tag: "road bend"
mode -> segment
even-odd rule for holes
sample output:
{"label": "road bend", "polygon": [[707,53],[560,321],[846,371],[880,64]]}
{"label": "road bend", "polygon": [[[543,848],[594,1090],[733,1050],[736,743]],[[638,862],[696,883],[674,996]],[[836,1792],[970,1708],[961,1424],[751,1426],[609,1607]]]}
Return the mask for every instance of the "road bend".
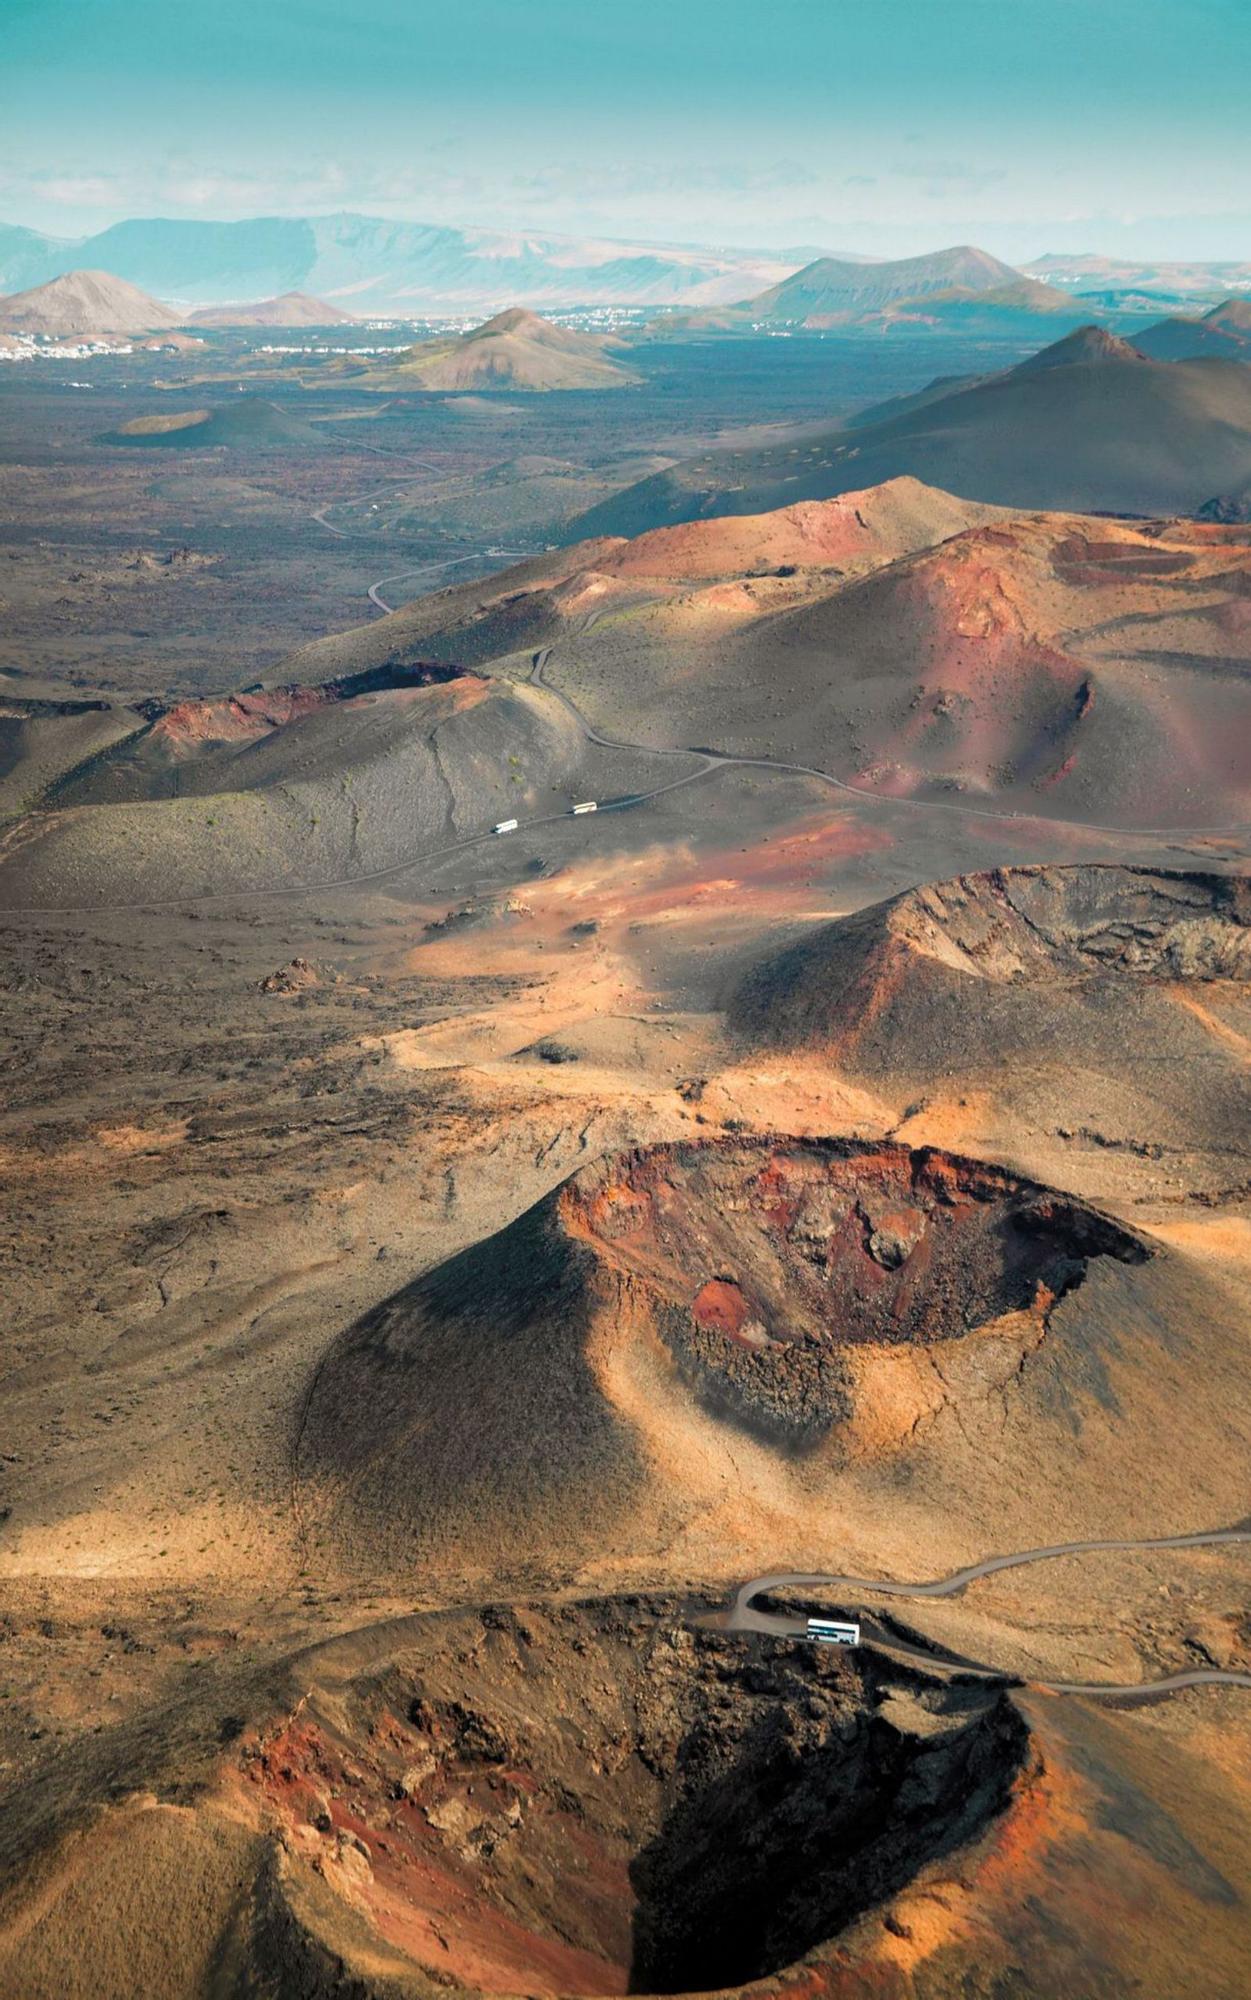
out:
{"label": "road bend", "polygon": [[[1145,1553],[1251,1543],[1250,1524],[1216,1530],[1150,1538],[1098,1538],[1043,1546],[1024,1551],[990,1556],[941,1578],[916,1581],[837,1574],[779,1572],[753,1577],[737,1588],[723,1617],[727,1630],[762,1632],[791,1638],[806,1636],[808,1622],[803,1617],[760,1609],[755,1600],[768,1594],[815,1592],[838,1599],[869,1594],[908,1599],[938,1599],[958,1596],[977,1580],[1001,1572],[1043,1562],[1100,1552]],[[1128,1701],[1155,1700],[1200,1686],[1228,1686],[1251,1689],[1251,1671],[1198,1668],[1135,1683],[1041,1680],[1031,1683],[1045,1692]],[[862,1620],[872,1637],[886,1649],[936,1665],[974,1672],[991,1680],[1019,1683],[1021,1677],[993,1665],[952,1654],[936,1644],[907,1642],[887,1627],[868,1617]]]}

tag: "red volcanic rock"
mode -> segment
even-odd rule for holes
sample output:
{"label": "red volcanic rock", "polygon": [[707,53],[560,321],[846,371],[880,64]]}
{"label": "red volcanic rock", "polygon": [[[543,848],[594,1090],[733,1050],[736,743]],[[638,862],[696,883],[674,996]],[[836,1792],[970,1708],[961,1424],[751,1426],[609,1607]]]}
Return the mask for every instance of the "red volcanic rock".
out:
{"label": "red volcanic rock", "polygon": [[320,985],[320,979],[315,969],[306,958],[297,956],[287,965],[266,976],[260,983],[259,991],[268,994],[289,994],[307,990]]}
{"label": "red volcanic rock", "polygon": [[[460,668],[442,663],[421,663],[410,666],[373,669],[315,684],[293,684],[269,690],[257,689],[179,703],[154,720],[147,738],[153,747],[164,746],[172,756],[195,755],[212,746],[243,746],[330,704],[347,702],[372,693],[417,689],[462,678]],[[465,676],[475,686],[481,685],[474,676]]]}
{"label": "red volcanic rock", "polygon": [[[1071,1198],[985,1163],[884,1142],[735,1137],[620,1154],[582,1171],[497,1236],[430,1273],[346,1332],[320,1369],[303,1429],[301,1476],[308,1488],[352,1496],[334,1512],[389,1542],[485,1502],[511,1522],[545,1519],[560,1538],[595,1538],[597,1523],[643,1503],[635,1430],[617,1414],[613,1384],[635,1364],[656,1368],[687,1419],[702,1411],[788,1456],[834,1448],[844,1427],[860,1422],[862,1371],[882,1355],[944,1349],[947,1355],[1006,1323],[1013,1357],[1045,1338],[1056,1303],[1081,1290],[1092,1261],[1144,1264],[1149,1251],[1134,1233]],[[670,1504],[681,1505],[680,1449]]]}
{"label": "red volcanic rock", "polygon": [[183,701],[156,720],[150,732],[153,743],[165,743],[173,755],[219,744],[243,744],[261,737],[324,704],[328,697],[320,687],[292,687],[261,694],[231,694],[223,697]]}
{"label": "red volcanic rock", "polygon": [[[478,1615],[428,1620],[394,1656],[361,1666],[333,1695],[315,1684],[295,1714],[265,1732],[243,1765],[238,1811],[277,1830],[289,1864],[272,1891],[283,1923],[257,1926],[252,1950],[263,1971],[277,1928],[287,1977],[320,1950],[381,1953],[460,1992],[546,1996],[719,1989],[786,1972],[796,1959],[837,1949],[830,1941],[868,1907],[885,1906],[936,1856],[957,1842],[971,1869],[1001,1818],[1029,1820],[1038,1778],[1025,1721],[1003,1691],[977,1703],[866,1648],[849,1660],[815,1649],[689,1629],[669,1601],[634,1597],[553,1609],[495,1606]],[[927,1810],[883,1813],[882,1803],[921,1791]]]}
{"label": "red volcanic rock", "polygon": [[655,529],[596,557],[598,569],[613,576],[688,581],[782,568],[792,571],[808,567],[861,570],[942,541],[967,528],[996,518],[999,510],[963,500],[907,477],[823,501],[808,501],[760,515],[728,516]]}

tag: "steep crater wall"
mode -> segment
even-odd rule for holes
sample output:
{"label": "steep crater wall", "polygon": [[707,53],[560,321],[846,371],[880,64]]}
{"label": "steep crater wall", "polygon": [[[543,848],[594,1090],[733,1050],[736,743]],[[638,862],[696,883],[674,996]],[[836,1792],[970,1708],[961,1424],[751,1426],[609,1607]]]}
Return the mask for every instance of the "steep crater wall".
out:
{"label": "steep crater wall", "polygon": [[730,1454],[745,1435],[773,1467],[803,1481],[800,1461],[818,1454],[824,1478],[851,1453],[880,1449],[870,1438],[886,1370],[893,1409],[908,1408],[895,1449],[908,1450],[912,1424],[932,1411],[934,1383],[972,1414],[992,1399],[1002,1430],[1002,1388],[1019,1393],[1023,1357],[1047,1345],[1057,1319],[1085,1301],[1092,1264],[1120,1274],[1111,1289],[1138,1325],[1133,1271],[1151,1256],[1145,1240],[1071,1197],[986,1164],[891,1143],[738,1137],[621,1153],[583,1170],[506,1228],[422,1276],[339,1335],[311,1379],[296,1448],[297,1488],[305,1521],[354,1569],[376,1574],[474,1550],[540,1564],[599,1555],[629,1533],[644,1543],[700,1511],[706,1454]]}
{"label": "steep crater wall", "polygon": [[821,1047],[876,1071],[983,1063],[1031,1046],[1040,1050],[1076,1033],[1074,1003],[1106,1015],[1143,1002],[1131,996],[1170,986],[1251,981],[1251,879],[1243,875],[1082,865],[1005,868],[923,886],[805,935],[762,959],[728,997],[729,1023],[754,1044]]}
{"label": "steep crater wall", "polygon": [[569,1183],[560,1198],[561,1219],[572,1236],[590,1242],[602,1266],[648,1297],[656,1326],[698,1393],[722,1412],[785,1444],[811,1440],[848,1412],[846,1364],[849,1350],[864,1346],[929,1345],[958,1340],[1013,1313],[1045,1314],[1082,1280],[1092,1256],[1141,1263],[1148,1253],[1142,1240],[1101,1214],[1058,1193],[993,1167],[931,1149],[849,1141],[763,1139],[662,1147],[612,1160]]}
{"label": "steep crater wall", "polygon": [[279,1823],[293,1863],[285,1925],[258,1924],[254,1955],[279,1936],[289,1954],[294,1930],[325,1950],[370,1940],[402,1954],[447,1987],[492,1993],[565,1994],[704,1991],[769,1977],[823,1946],[864,1911],[888,1900],[934,1859],[973,1844],[1009,1805],[1032,1763],[1027,1728],[1010,1699],[997,1689],[948,1687],[865,1649],[848,1659],[802,1644],[687,1629],[673,1601],[624,1599],[429,1620],[429,1639],[324,1696],[315,1685],[299,1712],[246,1755],[243,1787]]}
{"label": "steep crater wall", "polygon": [[467,677],[460,666],[419,661],[372,667],[317,683],[260,686],[172,704],[156,703],[146,708],[146,726],[63,774],[40,801],[44,809],[174,798],[187,788],[205,792],[230,788],[233,761],[244,751],[324,709],[366,697],[444,685]]}

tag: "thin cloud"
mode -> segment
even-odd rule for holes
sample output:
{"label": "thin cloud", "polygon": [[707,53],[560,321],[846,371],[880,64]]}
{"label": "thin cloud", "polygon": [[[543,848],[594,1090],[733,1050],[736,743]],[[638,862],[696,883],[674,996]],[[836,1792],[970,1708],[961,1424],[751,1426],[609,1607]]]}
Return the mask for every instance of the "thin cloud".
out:
{"label": "thin cloud", "polygon": [[917,162],[895,163],[890,172],[900,178],[925,181],[934,189],[944,191],[955,190],[978,192],[1007,180],[1006,170],[980,167],[965,162],[949,160],[926,160]]}

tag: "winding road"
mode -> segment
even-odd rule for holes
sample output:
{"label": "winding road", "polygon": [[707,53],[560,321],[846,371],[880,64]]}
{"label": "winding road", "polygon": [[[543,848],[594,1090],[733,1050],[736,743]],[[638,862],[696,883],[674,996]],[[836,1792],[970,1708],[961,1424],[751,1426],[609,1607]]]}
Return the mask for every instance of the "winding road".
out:
{"label": "winding road", "polygon": [[[1136,1553],[1251,1543],[1251,1526],[1152,1538],[1101,1538],[1052,1545],[988,1557],[942,1578],[910,1582],[891,1579],[778,1572],[749,1579],[736,1591],[724,1617],[728,1629],[797,1637],[806,1635],[806,1619],[755,1609],[756,1598],[783,1590],[865,1593],[916,1599],[953,1598],[982,1577],[1042,1562],[1100,1552]],[[693,747],[656,747],[611,737],[594,728],[571,697],[545,677],[554,650],[549,645],[535,652],[527,681],[553,697],[571,717],[589,745],[606,750],[668,758],[695,759],[695,767],[653,789],[601,803],[600,811],[629,810],[728,767],[751,768],[812,778],[863,801],[1003,821],[1019,821],[1022,815],[952,802],[891,799],[812,766]],[[1040,1681],[1036,1684],[1043,1692],[1127,1701],[1158,1700],[1199,1686],[1227,1686],[1251,1689],[1251,1671],[1195,1668],[1137,1683]],[[895,1653],[1001,1680],[1016,1678],[989,1664],[962,1659],[936,1646],[911,1644],[862,1614],[862,1622],[876,1640]],[[488,549],[456,559],[389,573],[368,587],[368,599],[384,615],[395,609],[380,596],[383,586],[403,576],[425,575],[489,556],[521,556],[526,552]],[[1082,823],[1086,830],[1124,836],[1244,832],[1246,828],[1128,828]],[[379,880],[413,865],[415,860],[440,858],[495,838],[491,833],[476,834],[362,880]],[[564,822],[569,816],[563,812],[522,821],[517,831]]]}
{"label": "winding road", "polygon": [[[1018,825],[1027,824],[1038,816],[948,801],[890,797],[841,779],[819,767],[761,756],[750,756],[691,746],[656,746],[609,737],[596,730],[570,696],[545,678],[553,650],[549,645],[536,651],[527,681],[558,701],[592,747],[650,757],[693,760],[693,767],[657,787],[599,802],[599,814],[631,810],[724,770],[736,768],[809,778],[870,806],[953,815]],[[275,884],[179,896],[73,906],[23,906],[23,916],[90,915],[130,911],[191,908],[263,898],[286,899],[351,887],[374,887],[421,865],[440,861],[498,839],[491,828],[413,853],[376,870],[295,884]],[[384,616],[396,609],[380,595],[384,586],[402,577],[426,576],[492,557],[513,558],[535,553],[490,546],[455,557],[433,559],[385,574],[367,587],[368,600]],[[1115,826],[1089,822],[1045,821],[1041,823],[1128,839],[1234,836],[1251,832],[1251,826],[1169,827]],[[330,508],[352,506],[410,475],[396,473],[376,487],[326,503],[309,517],[334,535],[347,539],[363,531],[340,528],[326,518]],[[569,822],[570,812],[564,810],[519,820],[516,834]],[[409,466],[441,471],[432,461],[412,459]],[[582,630],[589,632],[598,617],[593,613]]]}
{"label": "winding road", "polygon": [[[1099,1552],[1136,1553],[1251,1543],[1251,1525],[1202,1532],[1150,1538],[1100,1538],[1045,1546],[1021,1552],[991,1556],[941,1578],[915,1582],[851,1576],[777,1572],[749,1579],[736,1590],[724,1615],[725,1629],[762,1632],[776,1636],[805,1637],[806,1618],[756,1609],[755,1599],[781,1592],[819,1592],[836,1596],[865,1593],[915,1599],[954,1598],[979,1578],[1041,1562]],[[1218,1685],[1251,1689],[1251,1672],[1200,1667],[1138,1683],[1042,1681],[1032,1683],[1047,1693],[1103,1697],[1123,1701],[1156,1699],[1199,1686]],[[891,1651],[942,1666],[950,1666],[998,1680],[1019,1681],[1021,1676],[946,1652],[941,1647],[906,1642],[868,1617],[861,1619],[873,1637]]]}
{"label": "winding road", "polygon": [[383,586],[402,577],[421,577],[431,574],[441,575],[452,569],[489,558],[522,559],[534,552],[491,547],[452,558],[436,558],[389,573],[370,585],[367,592],[368,599],[382,615],[390,615],[397,607],[386,602],[380,594]]}
{"label": "winding road", "polygon": [[[753,757],[702,748],[650,746],[608,737],[595,730],[571,698],[544,677],[553,650],[549,645],[536,652],[529,680],[557,698],[574,720],[588,743],[600,748],[663,757],[695,757],[698,761],[696,768],[666,784],[601,806],[601,811],[633,808],[725,768],[749,768],[812,778],[857,799],[880,805],[941,812],[980,819],[1020,823],[1035,816],[952,801],[893,798],[841,779],[818,767],[765,757]],[[496,556],[518,559],[537,552],[491,547],[449,560],[437,561],[386,574],[367,587],[368,600],[384,615],[397,609],[380,596],[383,586],[402,577],[444,572],[450,568]],[[1072,823],[1087,831],[1129,837],[1212,837],[1247,832],[1248,826],[1176,827],[1124,827],[1085,821]],[[325,519],[327,507],[310,517],[337,535],[349,535],[352,531],[338,528]],[[371,497],[374,492],[386,490],[385,485],[335,503],[346,506]],[[551,822],[549,817],[520,823],[518,830]],[[443,469],[417,458],[410,463],[422,469]],[[592,613],[582,629],[589,634],[599,614]]]}
{"label": "winding road", "polygon": [[[737,1589],[720,1621],[728,1629],[794,1637],[806,1635],[805,1618],[755,1608],[758,1597],[787,1590],[933,1600],[957,1596],[976,1580],[1010,1569],[1097,1552],[1137,1553],[1251,1543],[1250,1524],[1213,1531],[1139,1539],[1103,1538],[1057,1544],[983,1559],[942,1578],[917,1581],[781,1571],[748,1579]],[[726,768],[745,768],[811,778],[869,804],[1019,823],[1023,815],[953,802],[891,798],[840,779],[816,766],[692,747],[658,747],[605,736],[589,722],[570,696],[545,678],[553,649],[544,646],[534,654],[528,681],[559,703],[574,721],[587,743],[601,749],[660,758],[693,760],[693,768],[649,790],[601,802],[599,812],[630,810]],[[354,886],[373,886],[420,865],[461,853],[498,838],[486,828],[371,872],[320,881],[125,903],[25,910],[26,915],[96,915],[108,910],[179,909],[259,897],[289,898]],[[1138,1683],[1040,1681],[1031,1683],[1045,1692],[1129,1701],[1158,1699],[1200,1686],[1251,1687],[1251,1671],[1192,1669]],[[1022,1678],[989,1664],[960,1658],[933,1644],[909,1642],[863,1613],[861,1621],[876,1641],[895,1653],[1017,1684]],[[368,586],[368,601],[384,616],[396,609],[381,595],[384,586],[403,577],[425,577],[489,558],[517,559],[531,552],[491,547],[451,558],[433,559],[390,572]],[[1178,829],[1079,824],[1083,830],[1131,838],[1245,833],[1246,826]],[[310,517],[327,532],[347,540],[354,534],[327,519],[331,507],[357,504],[407,477],[398,473],[367,492],[325,504]],[[567,809],[520,821],[518,833],[569,822]],[[410,464],[439,471],[430,461],[416,460]]]}

